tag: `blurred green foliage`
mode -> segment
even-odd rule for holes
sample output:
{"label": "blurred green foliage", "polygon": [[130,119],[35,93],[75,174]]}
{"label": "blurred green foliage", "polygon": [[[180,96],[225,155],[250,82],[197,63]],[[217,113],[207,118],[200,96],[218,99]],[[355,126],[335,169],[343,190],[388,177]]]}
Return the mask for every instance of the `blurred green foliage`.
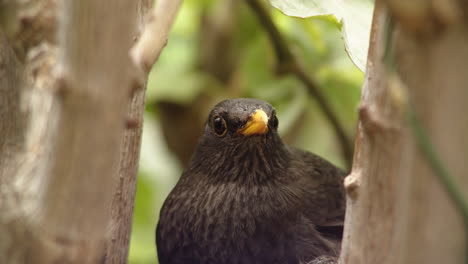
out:
{"label": "blurred green foliage", "polygon": [[[143,139],[129,260],[133,264],[157,263],[154,235],[155,228],[162,203],[183,169],[175,155],[168,147],[163,135],[162,112],[158,107],[158,102],[169,102],[180,105],[188,106],[202,95],[211,98],[206,111],[217,101],[232,97],[254,97],[268,101],[276,107],[280,122],[280,132],[286,142],[314,152],[340,166],[344,165],[334,134],[313,98],[309,97],[302,83],[291,76],[279,75],[275,73],[275,58],[269,40],[246,5],[241,1],[206,1],[185,0],[178,16],[167,45],[151,73],[149,78]],[[272,8],[271,11],[275,22],[286,37],[293,52],[298,56],[309,73],[314,77],[351,137],[354,132],[357,119],[356,110],[359,100],[363,74],[349,59],[336,21],[330,15],[306,19],[290,18]],[[228,80],[222,80],[202,66],[203,54],[211,54],[203,48],[210,45],[204,37],[212,27],[203,27],[207,17],[209,22],[215,25],[214,29],[224,29],[220,25],[226,25],[226,19],[232,19],[227,36],[229,43],[215,60],[233,62],[229,69]],[[235,6],[230,17],[217,15],[223,4]],[[201,133],[201,131],[184,131],[188,133]],[[217,19],[225,21],[217,24]]]}

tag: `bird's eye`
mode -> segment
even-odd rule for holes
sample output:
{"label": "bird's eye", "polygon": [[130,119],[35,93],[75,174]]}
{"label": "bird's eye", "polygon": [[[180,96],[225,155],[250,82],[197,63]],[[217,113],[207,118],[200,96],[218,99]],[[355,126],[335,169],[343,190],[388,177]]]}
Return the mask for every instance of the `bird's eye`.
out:
{"label": "bird's eye", "polygon": [[227,131],[227,126],[225,120],[220,116],[218,116],[213,119],[213,123],[212,126],[213,130],[217,136],[221,136],[220,137],[225,135]]}
{"label": "bird's eye", "polygon": [[278,119],[274,113],[270,119],[270,126],[276,129],[278,128]]}

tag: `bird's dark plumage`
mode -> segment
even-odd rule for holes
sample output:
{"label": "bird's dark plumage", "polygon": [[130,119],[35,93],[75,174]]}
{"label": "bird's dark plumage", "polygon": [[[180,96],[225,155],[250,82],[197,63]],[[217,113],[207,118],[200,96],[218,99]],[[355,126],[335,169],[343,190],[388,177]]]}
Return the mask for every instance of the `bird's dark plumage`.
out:
{"label": "bird's dark plumage", "polygon": [[343,184],[344,172],[321,158],[310,153],[285,146],[279,137],[277,131],[278,121],[273,107],[265,102],[253,99],[233,99],[223,101],[214,107],[209,116],[206,127],[188,167],[166,200],[161,211],[156,233],[159,264],[295,264],[311,262],[318,257],[338,255],[345,210],[345,200]]}

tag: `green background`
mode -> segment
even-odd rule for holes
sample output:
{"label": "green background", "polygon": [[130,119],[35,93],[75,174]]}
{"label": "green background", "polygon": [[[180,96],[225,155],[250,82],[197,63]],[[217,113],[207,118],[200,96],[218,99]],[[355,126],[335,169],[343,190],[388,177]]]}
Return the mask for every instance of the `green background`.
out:
{"label": "green background", "polygon": [[[276,61],[272,47],[267,36],[257,22],[256,18],[243,1],[205,1],[185,0],[179,13],[169,39],[168,44],[150,74],[147,91],[147,107],[145,115],[142,149],[131,240],[129,261],[134,264],[157,263],[154,233],[161,205],[182,171],[184,166],[179,162],[177,151],[169,149],[163,130],[180,131],[178,137],[197,136],[202,133],[202,126],[188,129],[185,124],[202,123],[212,105],[225,98],[240,97],[253,97],[265,100],[275,106],[279,116],[280,132],[285,142],[319,154],[341,167],[345,167],[335,135],[313,98],[309,96],[304,85],[292,76],[275,73]],[[272,8],[270,10],[276,24],[287,39],[290,48],[299,59],[310,76],[314,78],[351,138],[355,130],[360,90],[363,80],[363,73],[353,64],[345,50],[345,46],[340,31],[341,25],[334,16],[326,15],[304,19],[289,17]],[[185,109],[199,109],[199,114],[182,122],[172,122],[181,111],[162,111],[161,104],[168,104]]]}

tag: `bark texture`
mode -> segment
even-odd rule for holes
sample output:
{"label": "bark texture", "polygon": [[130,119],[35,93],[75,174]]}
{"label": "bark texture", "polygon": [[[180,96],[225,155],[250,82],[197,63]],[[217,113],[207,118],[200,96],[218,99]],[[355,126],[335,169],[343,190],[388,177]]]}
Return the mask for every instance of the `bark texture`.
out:
{"label": "bark texture", "polygon": [[[106,244],[105,259],[106,264],[127,262],[132,224],[137,178],[143,123],[143,117],[145,105],[146,79],[146,74],[144,80],[145,87],[137,87],[137,90],[132,94],[132,98],[127,111],[127,127],[122,138],[119,165],[118,180],[111,204],[111,220],[108,225],[107,229],[108,235]],[[152,5],[152,0],[139,0],[136,6],[136,15],[137,22],[133,34],[136,36],[140,35],[144,28],[146,22],[147,14]]]}
{"label": "bark texture", "polygon": [[[151,1],[65,1],[59,5],[53,0],[23,1],[7,6],[10,14],[2,23],[0,34],[0,115],[2,119],[0,128],[0,263],[96,263],[103,258],[105,244],[113,259],[107,258],[108,263],[126,263],[140,141],[144,100],[144,88],[132,93],[136,71],[128,53],[139,31],[137,25],[141,26],[143,14],[149,7]],[[139,121],[128,129],[129,119]],[[111,215],[114,221],[109,225]]]}
{"label": "bark texture", "polygon": [[[356,138],[356,148],[352,173],[346,178],[345,183],[348,193],[344,239],[340,261],[347,264],[444,263],[463,263],[466,254],[463,222],[460,215],[417,146],[404,118],[405,103],[408,99],[414,107],[445,164],[455,176],[455,181],[468,194],[468,184],[466,160],[468,153],[468,121],[466,117],[468,92],[466,88],[468,63],[468,25],[460,10],[467,10],[466,4],[456,1],[377,1],[374,17],[365,83],[363,89],[359,126]],[[385,20],[390,13],[396,21],[394,36],[395,57],[398,76],[393,76],[384,66],[385,40]]]}

